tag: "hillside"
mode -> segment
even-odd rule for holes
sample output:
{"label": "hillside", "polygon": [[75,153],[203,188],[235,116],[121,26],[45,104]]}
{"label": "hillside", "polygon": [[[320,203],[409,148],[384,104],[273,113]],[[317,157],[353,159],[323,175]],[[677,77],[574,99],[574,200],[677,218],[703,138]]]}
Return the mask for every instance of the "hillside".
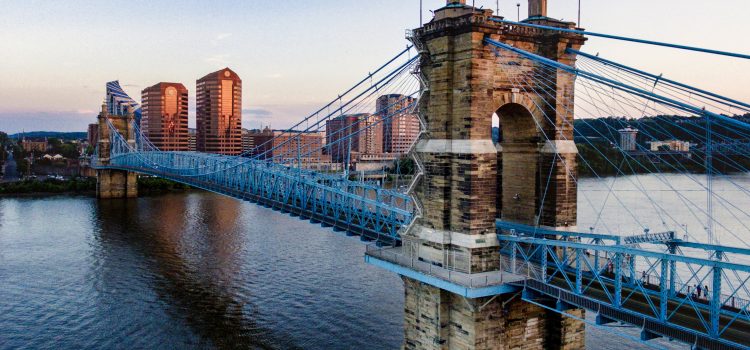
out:
{"label": "hillside", "polygon": [[86,132],[64,132],[42,131],[34,131],[28,132],[14,134],[10,135],[11,138],[18,139],[22,137],[33,138],[57,138],[63,140],[69,140],[84,139],[88,136]]}

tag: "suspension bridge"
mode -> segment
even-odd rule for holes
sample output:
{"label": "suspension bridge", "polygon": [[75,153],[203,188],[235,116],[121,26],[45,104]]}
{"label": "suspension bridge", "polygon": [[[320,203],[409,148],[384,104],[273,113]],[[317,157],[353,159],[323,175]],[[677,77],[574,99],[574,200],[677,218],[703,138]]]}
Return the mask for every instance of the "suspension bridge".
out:
{"label": "suspension bridge", "polygon": [[[105,104],[99,116],[99,143],[90,164],[98,170],[100,197],[135,196],[135,173],[153,175],[261,205],[351,235],[368,242],[365,261],[401,275],[405,285],[405,349],[583,348],[586,321],[627,338],[617,325],[640,330],[639,342],[658,348],[651,340],[664,337],[698,349],[750,349],[750,246],[747,242],[750,197],[749,156],[750,125],[746,120],[750,104],[582,51],[588,36],[635,42],[742,60],[750,59],[748,55],[585,31],[547,16],[546,1],[531,0],[528,20],[511,22],[487,10],[449,0],[424,27],[406,32],[409,46],[319,109],[273,139],[240,156],[160,151],[141,133],[132,106],[121,112]],[[408,155],[415,168],[408,174],[392,173],[393,182],[352,181],[348,156],[336,165],[327,154],[351,154],[351,144],[372,127],[406,115],[418,115],[421,132]],[[381,116],[377,122],[355,122],[327,136],[328,143],[306,142],[303,134],[325,131],[326,123],[336,117],[366,112]],[[658,160],[637,154],[647,151],[645,141],[685,140],[694,145],[689,158],[667,152]],[[640,136],[635,141],[636,152],[621,145],[618,130],[636,126]],[[501,130],[499,143],[491,140],[493,114]],[[374,103],[383,94],[401,97],[385,106]],[[584,316],[586,312],[596,315],[593,323]]]}

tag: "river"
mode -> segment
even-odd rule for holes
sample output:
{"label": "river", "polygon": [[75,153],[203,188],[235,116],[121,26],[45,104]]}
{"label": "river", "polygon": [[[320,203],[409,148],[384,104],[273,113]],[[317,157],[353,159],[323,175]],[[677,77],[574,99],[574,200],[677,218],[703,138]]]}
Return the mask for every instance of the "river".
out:
{"label": "river", "polygon": [[[400,277],[363,263],[364,246],[358,239],[255,205],[201,191],[125,200],[98,201],[92,198],[61,196],[42,198],[0,198],[0,349],[34,348],[41,349],[121,348],[173,349],[178,348],[323,349],[397,349],[402,343],[403,289]],[[626,337],[612,336],[611,330],[636,338],[637,331],[627,328],[601,329],[588,326],[587,341],[588,349],[645,349]],[[687,347],[660,339],[650,344],[678,349]],[[584,189],[594,196],[601,186],[590,182]]]}

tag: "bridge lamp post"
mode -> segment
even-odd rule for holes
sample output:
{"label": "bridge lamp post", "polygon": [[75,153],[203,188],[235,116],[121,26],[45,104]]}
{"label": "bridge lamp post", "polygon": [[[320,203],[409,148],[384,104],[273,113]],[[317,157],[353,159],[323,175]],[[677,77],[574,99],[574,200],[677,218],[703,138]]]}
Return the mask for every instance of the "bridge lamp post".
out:
{"label": "bridge lamp post", "polygon": [[688,224],[681,224],[682,228],[683,227],[685,232],[684,239],[686,242],[688,239],[689,234],[688,231]]}
{"label": "bridge lamp post", "polygon": [[517,21],[521,22],[520,21],[520,5],[522,4],[518,3],[517,4]]}

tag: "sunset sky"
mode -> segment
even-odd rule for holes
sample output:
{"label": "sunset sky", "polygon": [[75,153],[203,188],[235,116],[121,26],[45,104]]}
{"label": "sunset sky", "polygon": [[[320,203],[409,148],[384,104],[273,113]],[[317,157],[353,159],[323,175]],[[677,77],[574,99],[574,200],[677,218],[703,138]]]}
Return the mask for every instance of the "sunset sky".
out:
{"label": "sunset sky", "polygon": [[[93,121],[104,96],[104,86],[107,81],[118,79],[130,95],[140,101],[140,90],[161,81],[183,82],[194,100],[195,80],[209,72],[228,66],[243,78],[243,126],[252,128],[269,124],[275,128],[283,128],[325,103],[406,46],[403,30],[419,26],[419,0],[345,1],[341,0],[283,1],[56,1],[0,0],[0,130],[11,132],[39,130],[84,131],[87,124]],[[638,37],[750,54],[749,28],[745,17],[750,11],[750,2],[746,0],[707,1],[703,0],[583,0],[582,26],[592,31]],[[745,101],[750,101],[750,61],[592,38],[583,50]],[[549,16],[575,22],[578,0],[550,0]],[[516,20],[516,1],[500,0],[501,15]],[[443,0],[424,0],[424,21],[431,19],[429,11],[445,5]],[[494,9],[497,1],[475,1],[476,5]],[[522,19],[526,13],[526,0],[520,0]],[[191,109],[190,121],[193,126],[195,115]]]}

